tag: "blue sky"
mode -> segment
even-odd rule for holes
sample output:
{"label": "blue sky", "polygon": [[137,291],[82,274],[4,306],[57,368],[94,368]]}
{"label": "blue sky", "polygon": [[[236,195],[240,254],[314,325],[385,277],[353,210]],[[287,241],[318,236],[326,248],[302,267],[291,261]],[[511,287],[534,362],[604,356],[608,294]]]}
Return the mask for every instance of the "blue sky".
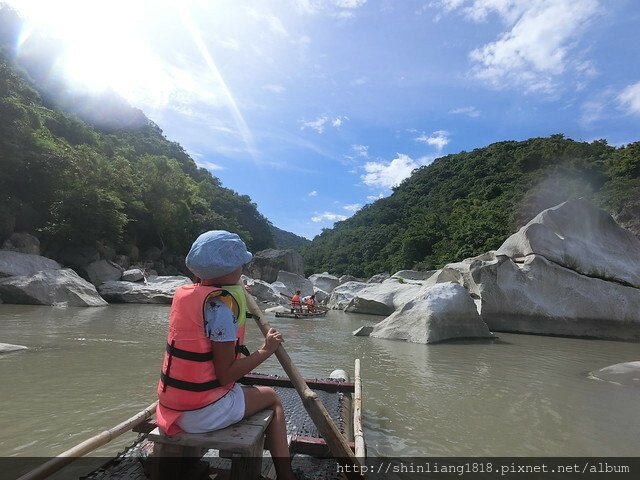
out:
{"label": "blue sky", "polygon": [[182,144],[198,164],[207,168],[226,186],[250,197],[275,226],[310,238],[390,191],[413,170],[446,154],[469,150],[494,142],[560,133],[577,140],[607,139],[613,146],[640,140],[640,3],[636,0],[380,0],[114,1],[110,2],[13,0],[9,2],[29,19],[28,32],[44,30],[60,39],[65,47],[55,67],[77,89],[114,89],[158,124],[169,138]]}

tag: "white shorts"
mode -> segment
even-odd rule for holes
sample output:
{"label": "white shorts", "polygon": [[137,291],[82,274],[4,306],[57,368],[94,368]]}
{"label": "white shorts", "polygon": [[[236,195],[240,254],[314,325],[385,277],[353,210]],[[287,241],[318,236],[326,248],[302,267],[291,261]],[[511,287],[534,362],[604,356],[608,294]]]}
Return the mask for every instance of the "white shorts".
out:
{"label": "white shorts", "polygon": [[221,429],[238,422],[244,417],[245,406],[245,402],[243,390],[240,384],[236,383],[232,389],[223,397],[212,404],[197,410],[184,412],[180,417],[176,423],[182,430],[188,433],[202,433]]}

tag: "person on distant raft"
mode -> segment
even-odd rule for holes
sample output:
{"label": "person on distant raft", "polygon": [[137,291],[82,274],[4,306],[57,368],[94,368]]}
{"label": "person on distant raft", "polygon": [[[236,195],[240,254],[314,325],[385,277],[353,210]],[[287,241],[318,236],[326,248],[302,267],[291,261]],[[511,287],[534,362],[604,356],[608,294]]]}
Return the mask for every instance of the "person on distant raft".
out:
{"label": "person on distant raft", "polygon": [[301,295],[301,291],[300,290],[296,290],[294,294],[291,298],[291,313],[297,312],[301,312],[302,310]]}
{"label": "person on distant raft", "polygon": [[196,284],[179,287],[174,294],[170,315],[166,350],[157,391],[159,400],[156,412],[158,427],[169,436],[179,432],[200,433],[222,429],[264,409],[274,410],[273,418],[266,431],[266,446],[271,452],[279,479],[293,480],[283,407],[278,396],[272,388],[261,386],[240,386],[236,381],[253,370],[273,354],[283,340],[281,333],[272,328],[268,332],[262,346],[251,355],[243,343],[245,334],[246,304],[243,285],[238,284],[243,266],[253,258],[238,235],[221,230],[205,232],[195,240],[186,258],[186,265],[196,276]]}
{"label": "person on distant raft", "polygon": [[315,294],[312,295],[307,297],[304,297],[302,300],[303,304],[306,308],[309,313],[313,313],[316,311],[316,307]]}

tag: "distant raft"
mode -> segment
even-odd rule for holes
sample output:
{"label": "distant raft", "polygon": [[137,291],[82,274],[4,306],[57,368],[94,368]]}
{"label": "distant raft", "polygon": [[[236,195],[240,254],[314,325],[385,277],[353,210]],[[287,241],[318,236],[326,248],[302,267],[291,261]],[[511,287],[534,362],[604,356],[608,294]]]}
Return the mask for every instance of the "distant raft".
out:
{"label": "distant raft", "polygon": [[327,314],[327,310],[324,310],[316,312],[309,312],[305,311],[301,312],[275,312],[275,317],[294,318],[298,318],[296,319],[302,318],[319,317],[323,317]]}

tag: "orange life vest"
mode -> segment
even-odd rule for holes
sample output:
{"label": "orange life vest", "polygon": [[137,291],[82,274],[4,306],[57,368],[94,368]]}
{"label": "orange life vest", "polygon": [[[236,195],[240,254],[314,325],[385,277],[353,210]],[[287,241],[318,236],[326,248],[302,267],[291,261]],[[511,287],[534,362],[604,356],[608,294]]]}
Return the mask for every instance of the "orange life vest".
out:
{"label": "orange life vest", "polygon": [[291,297],[291,301],[292,305],[298,306],[301,305],[300,298],[301,297],[297,294],[293,294],[295,295]]}
{"label": "orange life vest", "polygon": [[166,433],[171,435],[180,431],[175,422],[179,417],[181,412],[199,409],[215,402],[233,388],[234,382],[222,386],[216,376],[213,360],[212,342],[207,336],[205,330],[204,315],[206,304],[217,299],[231,308],[237,320],[236,344],[236,355],[247,350],[243,344],[245,332],[246,305],[241,286],[215,287],[196,284],[181,287],[174,294],[170,315],[166,350],[164,357],[160,379],[157,390],[159,402],[156,414],[158,426]]}

